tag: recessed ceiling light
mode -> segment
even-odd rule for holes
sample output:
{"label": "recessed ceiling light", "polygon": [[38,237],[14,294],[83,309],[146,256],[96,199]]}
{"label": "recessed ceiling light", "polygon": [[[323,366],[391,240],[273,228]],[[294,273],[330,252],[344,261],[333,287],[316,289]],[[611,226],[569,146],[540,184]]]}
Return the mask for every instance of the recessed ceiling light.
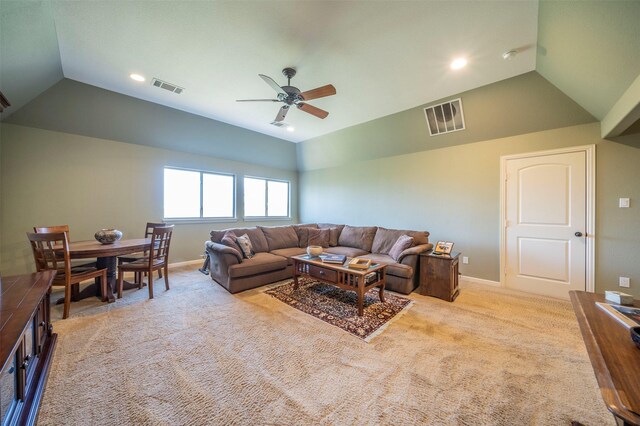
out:
{"label": "recessed ceiling light", "polygon": [[467,60],[464,58],[458,58],[454,60],[453,60],[450,66],[452,68],[450,69],[456,70],[460,69],[466,66],[467,64]]}
{"label": "recessed ceiling light", "polygon": [[287,129],[287,131],[292,132],[294,132],[295,128],[292,126],[288,126]]}
{"label": "recessed ceiling light", "polygon": [[135,73],[131,73],[133,74],[130,74],[130,78],[134,80],[140,82],[144,82],[146,78],[141,75]]}

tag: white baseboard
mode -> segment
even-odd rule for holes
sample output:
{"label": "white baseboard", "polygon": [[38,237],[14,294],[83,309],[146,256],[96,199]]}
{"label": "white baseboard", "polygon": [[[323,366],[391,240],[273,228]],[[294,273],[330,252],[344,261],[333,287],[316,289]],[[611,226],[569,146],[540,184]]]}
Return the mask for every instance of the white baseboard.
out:
{"label": "white baseboard", "polygon": [[502,287],[501,283],[497,281],[495,281],[484,279],[473,277],[461,275],[460,280],[467,282],[485,285],[496,287]]}
{"label": "white baseboard", "polygon": [[169,268],[173,268],[191,265],[194,264],[203,264],[204,260],[202,259],[195,259],[197,260],[193,260],[178,262],[168,264]]}

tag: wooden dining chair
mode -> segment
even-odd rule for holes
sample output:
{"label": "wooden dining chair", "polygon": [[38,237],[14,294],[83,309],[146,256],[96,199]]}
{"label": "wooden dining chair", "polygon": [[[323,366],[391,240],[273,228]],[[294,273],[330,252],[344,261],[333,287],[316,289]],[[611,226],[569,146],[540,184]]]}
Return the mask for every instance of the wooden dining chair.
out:
{"label": "wooden dining chair", "polygon": [[[118,265],[118,298],[122,298],[123,282],[123,276],[125,272],[132,272],[140,274],[146,272],[148,275],[149,299],[153,298],[153,271],[164,269],[164,277],[166,290],[169,290],[168,271],[168,261],[170,244],[174,225],[161,226],[163,227],[158,226],[153,229],[150,246],[147,257],[129,263],[125,263]],[[139,288],[141,288],[142,284],[140,279]]]}
{"label": "wooden dining chair", "polygon": [[[67,236],[67,241],[69,242],[71,241],[69,233],[70,229],[69,225],[55,225],[57,226],[37,227],[33,227],[34,233],[51,233],[64,232]],[[92,267],[96,265],[96,261],[87,262],[87,259],[82,259],[82,263],[74,263],[72,259],[72,267],[81,266]]]}
{"label": "wooden dining chair", "polygon": [[[138,260],[147,258],[149,252],[145,251],[144,252],[136,253],[120,256],[118,258],[118,264],[134,262]],[[150,238],[154,228],[168,225],[165,223],[147,222],[145,230],[144,238]],[[135,273],[135,282],[141,285],[142,279],[142,273]],[[158,273],[159,278],[162,278],[162,270],[159,268]]]}
{"label": "wooden dining chair", "polygon": [[107,292],[107,270],[84,266],[72,268],[70,258],[68,237],[65,232],[58,232],[54,233],[27,233],[32,249],[37,271],[52,270],[58,271],[52,283],[55,286],[64,286],[65,288],[63,319],[68,318],[69,314],[71,298],[71,289],[72,285],[78,284],[83,281],[92,279],[99,278],[102,290],[103,302]]}

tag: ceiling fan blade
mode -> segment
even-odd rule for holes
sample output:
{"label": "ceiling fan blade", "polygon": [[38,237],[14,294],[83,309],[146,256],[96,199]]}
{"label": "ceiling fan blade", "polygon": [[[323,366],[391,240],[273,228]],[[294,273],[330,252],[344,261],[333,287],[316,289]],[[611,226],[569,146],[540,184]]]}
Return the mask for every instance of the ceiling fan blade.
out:
{"label": "ceiling fan blade", "polygon": [[336,94],[336,88],[330,84],[300,93],[300,96],[306,101],[324,97],[334,95]]}
{"label": "ceiling fan blade", "polygon": [[282,93],[286,95],[286,92],[271,78],[265,75],[259,74],[260,77],[278,93]]}
{"label": "ceiling fan blade", "polygon": [[285,106],[282,106],[277,115],[274,121],[279,122],[283,121],[289,109],[289,106],[287,105],[283,105]]}
{"label": "ceiling fan blade", "polygon": [[329,114],[328,112],[321,109],[308,104],[303,103],[299,103],[298,105],[297,103],[298,108],[304,111],[317,117],[322,119],[326,118]]}
{"label": "ceiling fan blade", "polygon": [[243,99],[239,100],[236,100],[236,102],[281,102],[280,100],[274,99]]}

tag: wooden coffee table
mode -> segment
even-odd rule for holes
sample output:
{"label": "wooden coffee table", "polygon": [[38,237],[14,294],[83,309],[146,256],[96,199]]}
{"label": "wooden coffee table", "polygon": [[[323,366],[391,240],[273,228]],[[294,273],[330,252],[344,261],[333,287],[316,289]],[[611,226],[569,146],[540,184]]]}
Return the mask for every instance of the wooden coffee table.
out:
{"label": "wooden coffee table", "polygon": [[311,257],[307,255],[302,255],[298,256],[292,256],[294,263],[294,291],[299,287],[298,276],[305,276],[317,279],[345,290],[355,291],[358,298],[357,304],[359,317],[363,315],[364,296],[368,290],[375,287],[379,287],[379,294],[380,300],[384,303],[384,291],[386,283],[386,265],[378,263],[371,266],[367,269],[356,269],[345,266],[351,259],[347,258],[344,264],[325,263],[318,257]]}

